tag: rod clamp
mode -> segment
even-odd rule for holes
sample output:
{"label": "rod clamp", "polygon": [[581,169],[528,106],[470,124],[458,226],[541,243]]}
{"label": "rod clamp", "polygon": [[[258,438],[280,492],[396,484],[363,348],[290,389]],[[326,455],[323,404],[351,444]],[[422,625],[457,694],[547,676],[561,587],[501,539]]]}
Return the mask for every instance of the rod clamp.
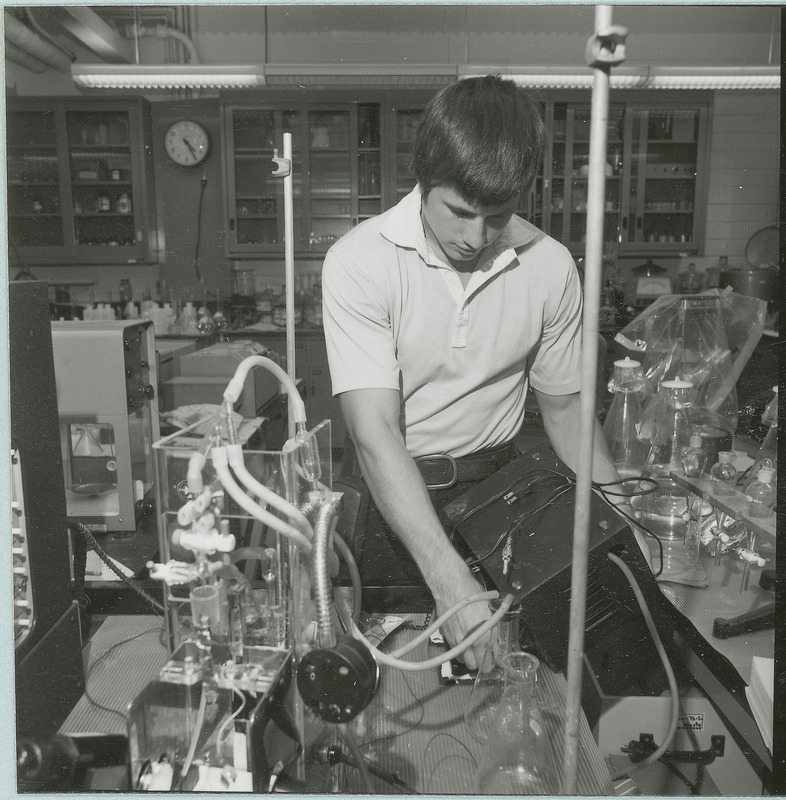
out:
{"label": "rod clamp", "polygon": [[289,159],[278,157],[278,149],[274,149],[272,158],[273,170],[272,175],[275,177],[287,177],[291,172],[291,162]]}
{"label": "rod clamp", "polygon": [[628,32],[627,27],[612,25],[596,31],[588,40],[585,53],[586,60],[589,67],[594,68],[610,67],[621,64],[626,59],[625,42]]}

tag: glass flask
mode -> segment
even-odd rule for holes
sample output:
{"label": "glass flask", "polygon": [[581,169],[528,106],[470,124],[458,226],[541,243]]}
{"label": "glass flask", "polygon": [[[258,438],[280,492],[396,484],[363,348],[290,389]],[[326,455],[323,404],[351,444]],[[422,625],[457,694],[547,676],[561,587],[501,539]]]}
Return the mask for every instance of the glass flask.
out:
{"label": "glass flask", "polygon": [[505,687],[489,733],[489,738],[475,777],[475,787],[478,793],[490,795],[555,795],[560,791],[558,773],[535,696],[536,675],[541,662],[535,657],[525,652],[516,652],[505,655],[502,662],[505,680]]}
{"label": "glass flask", "polygon": [[640,362],[627,358],[614,362],[614,373],[608,385],[609,391],[614,393],[614,398],[603,426],[603,430],[609,447],[612,464],[622,478],[641,475],[647,454],[647,444],[640,436],[640,428],[642,420],[642,398],[646,388],[646,384]]}
{"label": "glass flask", "polygon": [[763,466],[758,472],[756,480],[751,484],[746,493],[746,497],[748,504],[748,513],[751,518],[766,519],[771,515],[775,501],[775,489],[773,484],[774,470]]}
{"label": "glass flask", "polygon": [[485,653],[474,683],[465,715],[465,721],[472,736],[480,743],[487,743],[491,723],[495,716],[505,687],[505,675],[502,663],[506,655],[519,651],[518,637],[519,633],[518,621],[522,610],[518,608],[513,611],[509,611],[492,630]]}
{"label": "glass flask", "polygon": [[703,473],[704,467],[706,460],[706,456],[702,447],[702,437],[699,435],[691,435],[689,447],[683,453],[681,459],[683,470],[686,477],[700,477]]}
{"label": "glass flask", "polygon": [[666,517],[681,517],[686,509],[686,492],[670,476],[670,472],[682,470],[681,456],[690,445],[691,428],[687,418],[687,410],[691,407],[693,386],[691,382],[676,378],[662,382],[660,392],[665,394],[666,406],[665,416],[655,432],[643,471],[643,476],[656,480],[658,487],[656,491],[644,497],[642,507],[646,513]]}
{"label": "glass flask", "polygon": [[769,426],[764,439],[757,453],[754,463],[751,468],[748,477],[743,486],[743,491],[746,495],[750,486],[756,479],[761,468],[766,467],[773,470],[773,477],[772,482],[773,486],[777,486],[777,450],[778,428],[778,385],[773,386],[774,397],[767,406],[761,418],[762,423]]}
{"label": "glass flask", "polygon": [[734,494],[737,480],[737,470],[733,463],[733,453],[730,451],[721,451],[718,455],[718,460],[710,470],[712,494],[721,497],[729,497]]}

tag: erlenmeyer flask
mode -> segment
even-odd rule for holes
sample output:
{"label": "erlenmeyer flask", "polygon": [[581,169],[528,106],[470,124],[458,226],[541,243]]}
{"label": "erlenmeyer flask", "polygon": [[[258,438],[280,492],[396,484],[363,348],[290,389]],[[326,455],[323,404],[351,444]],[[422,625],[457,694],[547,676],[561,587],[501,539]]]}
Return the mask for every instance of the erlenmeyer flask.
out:
{"label": "erlenmeyer flask", "polygon": [[667,409],[665,417],[655,432],[643,471],[644,476],[656,480],[658,487],[655,492],[645,496],[644,509],[648,513],[665,517],[681,517],[686,509],[686,492],[670,476],[670,472],[682,470],[681,455],[690,445],[691,428],[686,413],[693,403],[693,386],[692,382],[676,379],[661,382],[661,392],[665,393]]}
{"label": "erlenmeyer flask", "polygon": [[535,657],[525,651],[506,654],[502,660],[505,682],[505,686],[497,711],[490,728],[488,742],[476,774],[475,787],[478,793],[492,795],[557,795],[560,789],[558,773],[535,696],[536,675],[541,662]]}
{"label": "erlenmeyer flask", "polygon": [[519,651],[518,634],[519,634],[518,621],[522,609],[518,608],[505,614],[498,624],[492,629],[491,634],[482,663],[475,679],[465,715],[465,720],[471,734],[478,742],[485,743],[488,739],[491,723],[495,716],[505,687],[505,677],[502,663],[505,656],[510,653]]}
{"label": "erlenmeyer flask", "polygon": [[743,486],[743,493],[747,495],[749,487],[756,481],[760,469],[764,468],[773,469],[773,485],[777,485],[777,451],[778,429],[778,385],[773,386],[774,397],[767,406],[762,416],[762,423],[769,426],[768,430],[756,456],[754,463],[749,471],[748,476]]}
{"label": "erlenmeyer flask", "polygon": [[614,373],[608,385],[609,391],[614,392],[614,398],[604,423],[603,430],[611,453],[611,462],[622,478],[641,475],[647,454],[646,442],[640,438],[640,429],[642,418],[642,405],[641,401],[646,385],[640,362],[626,358],[614,362]]}

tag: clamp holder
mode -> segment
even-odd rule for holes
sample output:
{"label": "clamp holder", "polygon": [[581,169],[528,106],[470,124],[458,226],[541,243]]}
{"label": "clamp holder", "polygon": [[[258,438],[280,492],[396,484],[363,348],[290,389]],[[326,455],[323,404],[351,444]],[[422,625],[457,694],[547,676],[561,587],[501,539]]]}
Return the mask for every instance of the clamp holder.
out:
{"label": "clamp holder", "polygon": [[273,149],[273,156],[271,160],[273,165],[272,175],[275,177],[286,177],[290,175],[291,171],[291,162],[289,159],[278,157],[278,149]]}
{"label": "clamp holder", "polygon": [[599,68],[615,66],[620,64],[626,59],[625,42],[628,32],[626,27],[613,25],[600,29],[589,38],[586,46],[585,55],[588,66],[592,68]]}

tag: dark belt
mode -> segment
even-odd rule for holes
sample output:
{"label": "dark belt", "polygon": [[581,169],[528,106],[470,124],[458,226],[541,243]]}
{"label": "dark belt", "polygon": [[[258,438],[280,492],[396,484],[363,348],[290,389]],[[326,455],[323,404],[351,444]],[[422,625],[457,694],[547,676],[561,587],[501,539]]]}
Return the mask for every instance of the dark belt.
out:
{"label": "dark belt", "polygon": [[514,458],[517,454],[515,440],[505,445],[460,457],[455,457],[445,454],[430,455],[414,458],[429,490],[447,489],[460,482],[484,480]]}

